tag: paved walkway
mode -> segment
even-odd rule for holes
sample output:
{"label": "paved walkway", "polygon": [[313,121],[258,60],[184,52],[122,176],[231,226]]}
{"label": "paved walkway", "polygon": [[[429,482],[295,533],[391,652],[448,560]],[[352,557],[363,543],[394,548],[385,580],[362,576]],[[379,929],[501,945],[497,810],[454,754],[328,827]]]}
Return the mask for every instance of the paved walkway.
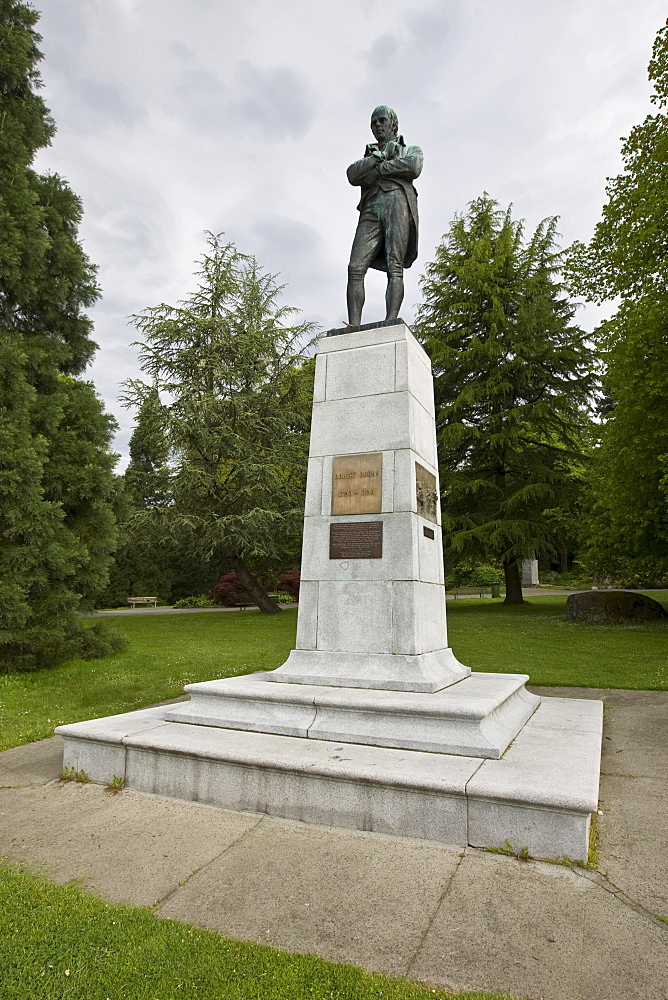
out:
{"label": "paved walkway", "polygon": [[113,796],[97,785],[60,784],[61,745],[58,737],[0,753],[0,854],[41,865],[56,882],[82,876],[93,890],[112,900],[156,906],[158,915],[192,922],[236,938],[262,942],[456,989],[501,990],[533,1000],[665,1000],[668,996],[668,925],[656,918],[668,915],[668,787],[668,693],[534,688],[540,693],[606,700],[600,826],[601,850],[598,871],[592,872],[414,840],[307,826],[262,815],[237,813],[127,791]]}
{"label": "paved walkway", "polygon": [[[207,613],[218,612],[239,612],[239,608],[220,607],[208,608],[176,608],[163,606],[155,608],[142,607],[134,608],[122,608],[102,610],[82,615],[84,617],[146,615]],[[523,594],[525,598],[548,596],[565,596],[579,591],[571,589],[556,589],[545,587],[523,587]],[[479,599],[479,595],[474,594],[458,597],[451,593],[446,593],[446,600]],[[287,608],[297,608],[297,603],[289,605],[281,605],[282,609]],[[482,593],[482,599],[491,599],[491,593]],[[258,610],[253,606],[249,606],[248,610]],[[634,590],[629,592],[644,592],[646,591]]]}
{"label": "paved walkway", "polygon": [[[182,614],[228,612],[240,612],[239,608],[222,607],[204,608],[178,608],[161,606],[156,608],[148,607],[106,609],[84,614],[83,617],[152,615],[169,614],[167,615]],[[546,588],[523,588],[523,595],[527,597],[542,596],[567,595],[576,591],[570,590],[558,590]],[[446,593],[446,600],[466,599],[477,598],[477,594],[456,598],[454,594]],[[281,605],[281,608],[296,608],[297,604]],[[483,593],[482,598],[491,599],[491,594]],[[256,606],[249,606],[247,610],[257,610]]]}

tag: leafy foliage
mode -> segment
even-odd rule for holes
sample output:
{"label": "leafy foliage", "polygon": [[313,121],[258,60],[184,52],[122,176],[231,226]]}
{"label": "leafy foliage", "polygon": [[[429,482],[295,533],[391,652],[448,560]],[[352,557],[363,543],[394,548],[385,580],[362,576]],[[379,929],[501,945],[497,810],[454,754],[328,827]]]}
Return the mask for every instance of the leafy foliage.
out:
{"label": "leafy foliage", "polygon": [[184,528],[180,533],[166,532],[163,511],[172,504],[172,472],[169,462],[169,448],[164,429],[163,410],[156,390],[149,392],[140,407],[135,428],[130,441],[130,461],[125,473],[119,480],[119,495],[117,501],[117,515],[119,522],[119,544],[110,573],[109,584],[99,599],[101,606],[116,607],[125,605],[129,596],[140,594],[158,595],[161,603],[168,604],[196,593],[208,592],[225,565],[219,556],[208,556],[200,551],[193,537],[193,532]]}
{"label": "leafy foliage", "polygon": [[277,585],[278,590],[284,592],[296,600],[299,600],[300,578],[300,569],[293,569],[279,575]]}
{"label": "leafy foliage", "polygon": [[604,385],[607,398],[600,443],[589,487],[591,514],[585,527],[589,542],[585,556],[589,568],[600,578],[608,576],[621,582],[644,585],[668,579],[668,261],[666,250],[668,224],[668,21],[657,34],[648,71],[655,90],[651,98],[658,110],[633,129],[622,146],[623,172],[608,182],[607,200],[589,246],[574,245],[569,262],[570,284],[593,301],[621,299],[615,315],[598,329],[596,336],[605,361]]}
{"label": "leafy foliage", "polygon": [[228,607],[236,606],[243,603],[250,604],[251,600],[250,596],[235,572],[231,572],[221,576],[209,596],[210,600],[215,604]]}
{"label": "leafy foliage", "polygon": [[200,596],[191,596],[178,600],[174,605],[175,608],[205,608],[214,606],[214,602],[206,595],[202,595]]}
{"label": "leafy foliage", "polygon": [[462,561],[451,574],[446,577],[446,587],[487,587],[496,583],[501,583],[501,573],[497,568],[488,564],[475,564],[470,561]]}
{"label": "leafy foliage", "polygon": [[556,249],[556,219],[544,220],[525,244],[522,222],[513,221],[510,208],[504,211],[485,194],[453,220],[422,280],[423,297],[417,331],[433,361],[446,563],[462,558],[503,562],[507,602],[522,601],[518,561],[534,552],[551,553],[564,543],[578,502],[579,480],[585,449],[589,399],[593,386],[593,358],[584,333],[572,323],[574,308],[565,298],[559,276],[561,256]]}

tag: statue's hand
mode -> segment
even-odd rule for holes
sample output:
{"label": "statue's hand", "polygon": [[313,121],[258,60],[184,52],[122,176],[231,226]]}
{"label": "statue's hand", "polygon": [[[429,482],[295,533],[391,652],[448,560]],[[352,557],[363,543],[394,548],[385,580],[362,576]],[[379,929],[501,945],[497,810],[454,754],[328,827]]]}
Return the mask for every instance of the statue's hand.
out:
{"label": "statue's hand", "polygon": [[398,144],[393,140],[389,140],[385,146],[384,152],[385,154],[385,158],[389,160],[393,158],[397,155],[398,149]]}

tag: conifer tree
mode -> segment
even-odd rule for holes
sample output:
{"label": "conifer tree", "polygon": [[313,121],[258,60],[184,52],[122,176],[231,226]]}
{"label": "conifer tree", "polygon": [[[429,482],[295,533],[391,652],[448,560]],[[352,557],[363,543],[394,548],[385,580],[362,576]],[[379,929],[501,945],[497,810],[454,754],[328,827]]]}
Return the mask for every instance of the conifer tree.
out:
{"label": "conifer tree", "polygon": [[576,502],[589,396],[592,390],[592,355],[583,332],[572,323],[574,308],[565,300],[559,278],[560,256],[556,249],[556,219],[544,220],[525,244],[523,226],[486,194],[471,203],[466,213],[455,217],[422,281],[423,298],[416,330],[431,357],[435,378],[436,415],[446,561],[462,557],[499,560],[503,565],[508,603],[522,602],[519,562],[535,553],[555,553],[563,541],[568,514]]}
{"label": "conifer tree", "polygon": [[161,603],[171,603],[181,598],[209,594],[221,573],[230,569],[220,556],[209,557],[201,551],[199,541],[188,526],[181,524],[178,531],[173,520],[164,516],[166,508],[173,504],[172,483],[173,472],[165,429],[166,418],[157,391],[149,390],[140,407],[129,447],[130,461],[124,475],[119,478],[118,528],[119,542],[110,571],[109,585],[99,599],[104,605],[112,607],[126,605],[130,596],[156,596]]}
{"label": "conifer tree", "polygon": [[92,387],[79,379],[94,351],[89,320],[83,311],[99,296],[94,271],[76,239],[81,203],[59,176],[36,174],[31,165],[36,151],[49,143],[56,129],[38,92],[39,37],[33,28],[39,16],[27,3],[0,0],[0,386],[0,670],[40,668],[74,653],[94,652],[94,634],[80,628],[77,611],[92,602],[95,591],[104,586],[110,554],[116,541],[111,503],[114,456],[108,452],[114,421],[105,415]]}
{"label": "conifer tree", "polygon": [[312,324],[285,325],[296,310],[277,303],[281,290],[273,275],[264,273],[255,259],[245,255],[218,236],[209,235],[208,250],[200,262],[198,289],[177,306],[159,305],[133,318],[144,339],[139,343],[142,369],[150,381],[129,381],[126,402],[142,408],[156,391],[164,394],[163,425],[171,456],[170,505],[153,507],[137,520],[143,524],[161,522],[160,535],[177,539],[188,535],[204,557],[218,558],[236,573],[246,591],[266,614],[280,610],[257,578],[269,567],[280,565],[286,552],[296,548],[301,533],[310,412],[306,403],[303,340],[312,334]]}

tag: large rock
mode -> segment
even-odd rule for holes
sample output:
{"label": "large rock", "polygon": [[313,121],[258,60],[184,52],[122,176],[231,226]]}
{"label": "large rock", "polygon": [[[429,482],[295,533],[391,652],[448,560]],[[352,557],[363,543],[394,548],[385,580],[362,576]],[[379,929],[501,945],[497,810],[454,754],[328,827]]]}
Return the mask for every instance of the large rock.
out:
{"label": "large rock", "polygon": [[627,591],[588,591],[569,595],[566,604],[566,614],[569,619],[591,623],[608,622],[616,622],[620,623],[668,619],[668,613],[659,602],[644,595]]}

